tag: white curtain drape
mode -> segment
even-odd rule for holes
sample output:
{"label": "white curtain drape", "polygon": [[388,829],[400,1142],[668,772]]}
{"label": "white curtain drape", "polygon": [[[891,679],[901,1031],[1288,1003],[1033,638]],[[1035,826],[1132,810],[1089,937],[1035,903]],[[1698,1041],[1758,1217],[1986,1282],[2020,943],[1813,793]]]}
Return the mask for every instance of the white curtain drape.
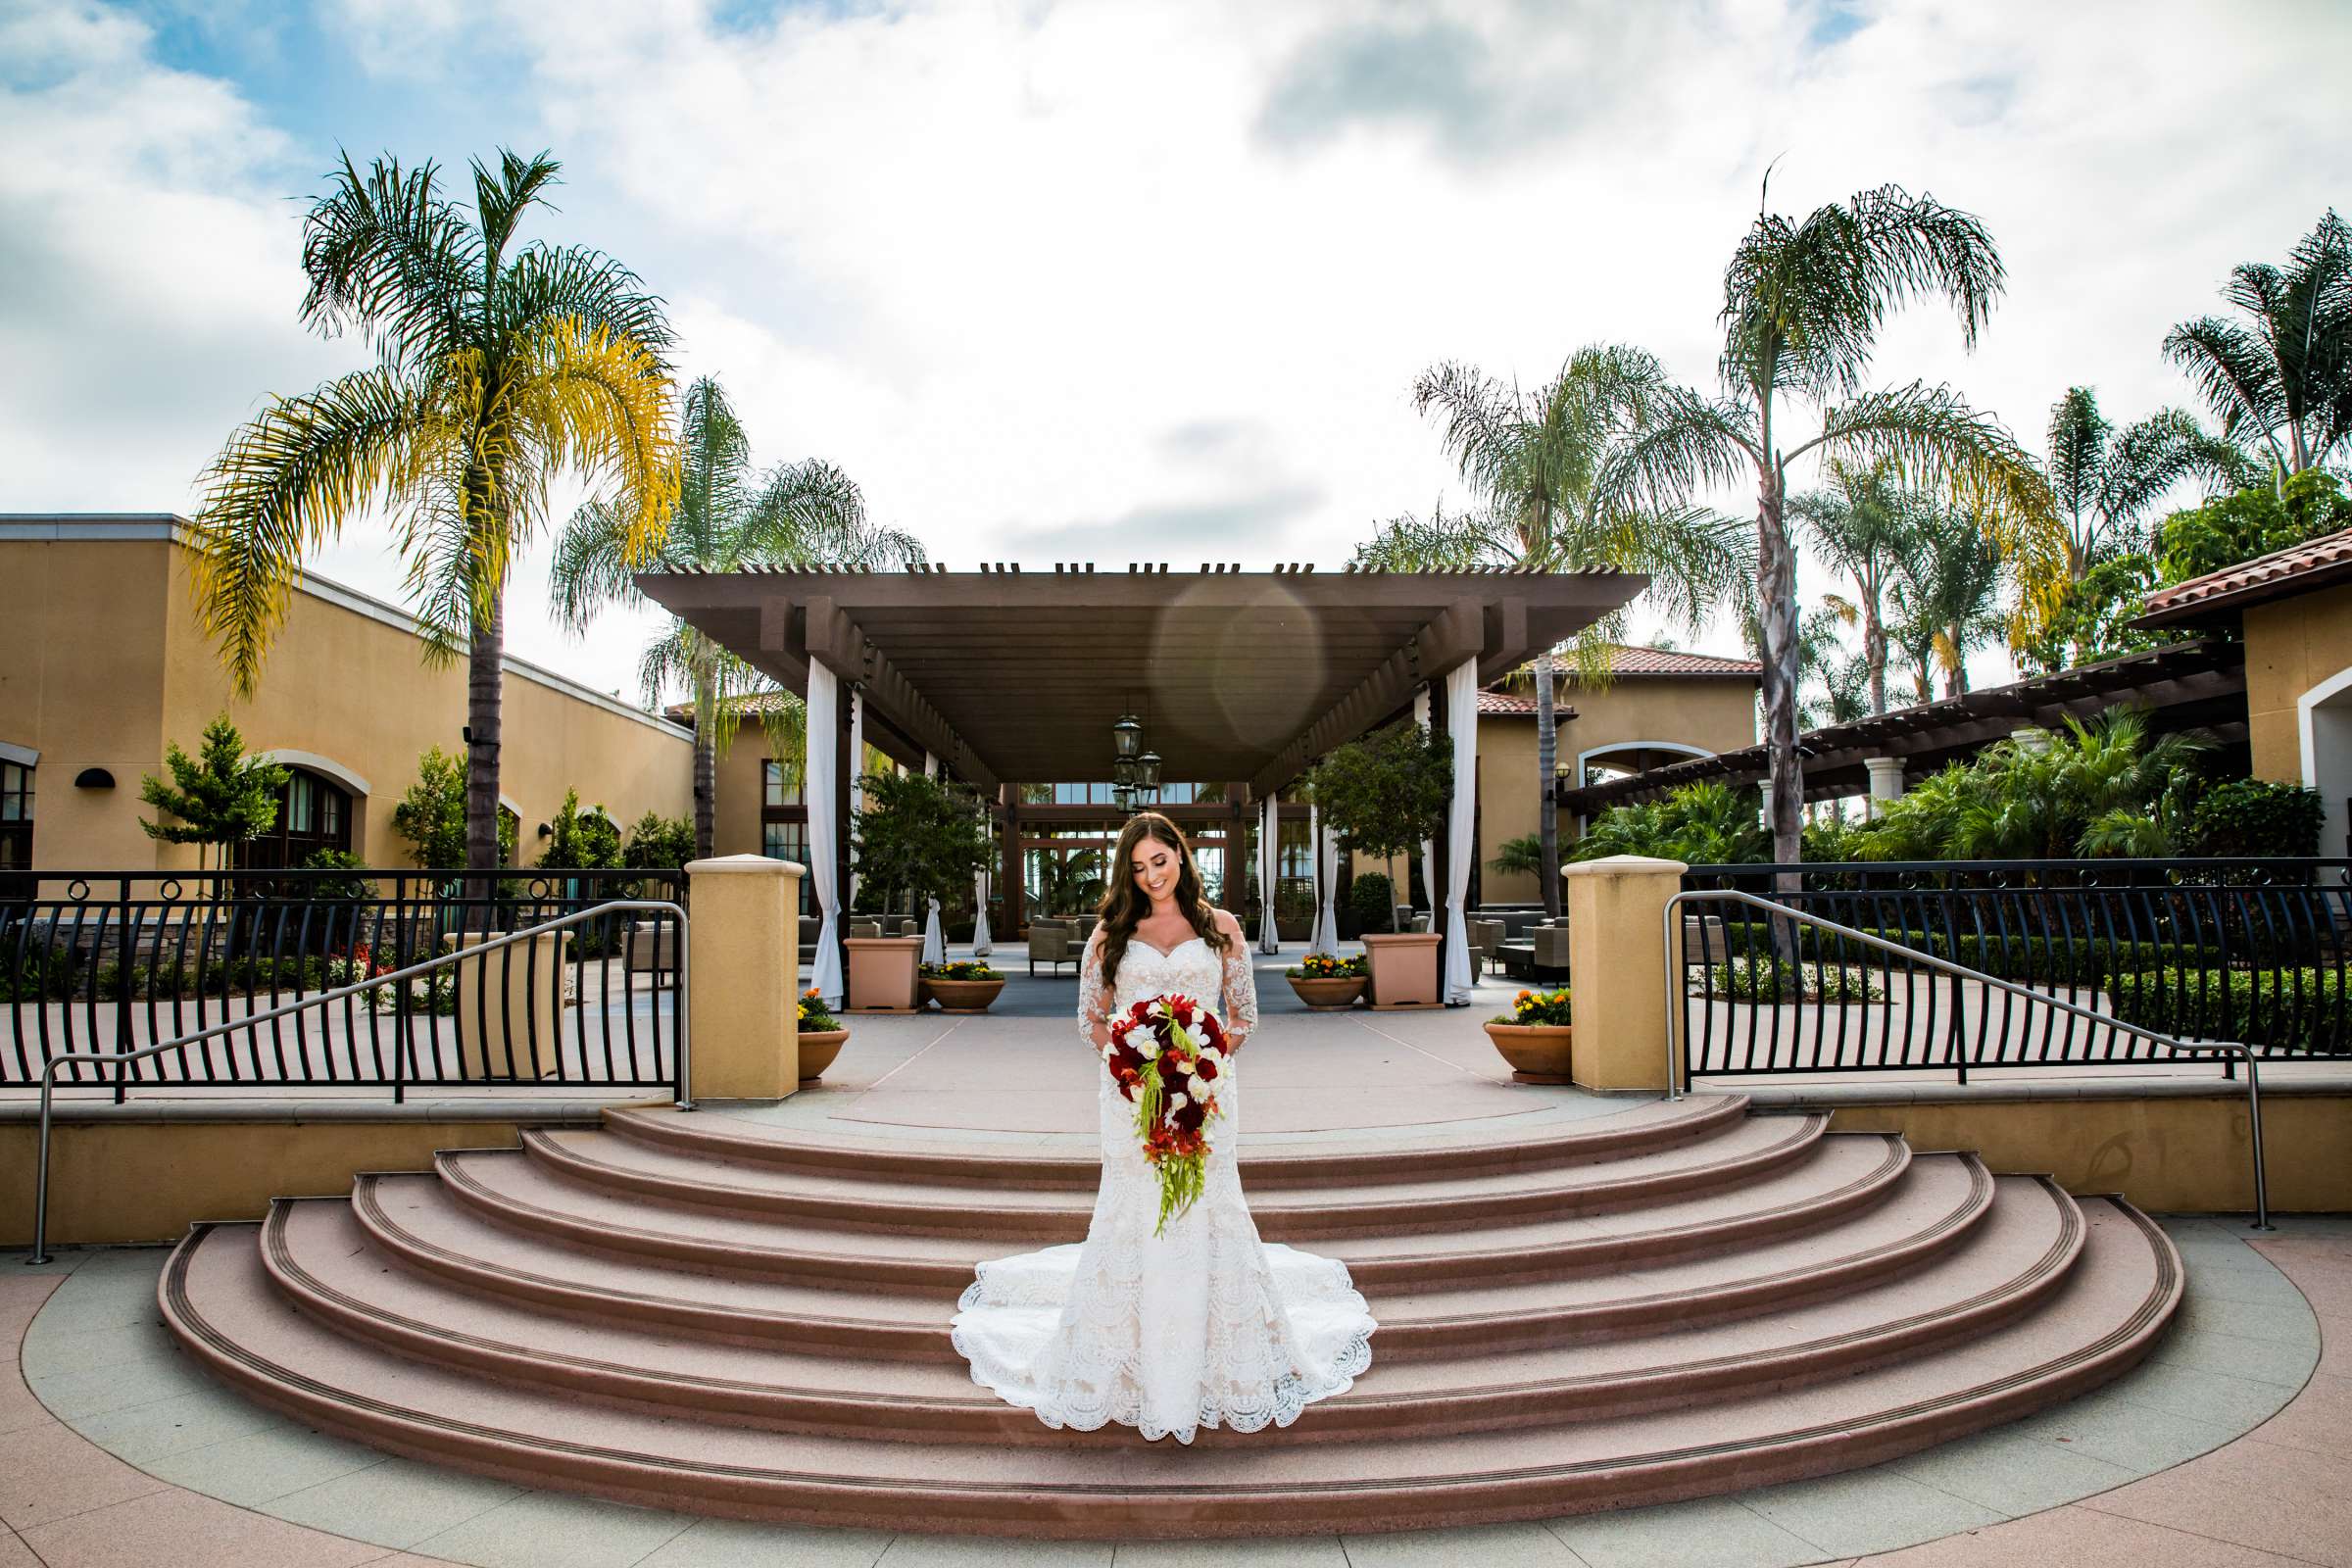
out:
{"label": "white curtain drape", "polygon": [[1335,905],[1337,869],[1336,835],[1331,834],[1319,823],[1319,808],[1310,805],[1310,838],[1317,884],[1317,915],[1311,947],[1313,952],[1336,953],[1338,944]]}
{"label": "white curtain drape", "polygon": [[993,952],[993,939],[989,924],[988,906],[991,877],[985,869],[975,873],[974,886],[976,912],[974,935],[974,953],[976,956],[986,956]]}
{"label": "white curtain drape", "polygon": [[859,878],[857,868],[858,852],[855,833],[856,814],[862,807],[862,776],[864,768],[862,730],[863,710],[861,689],[854,685],[851,692],[850,709],[849,776],[849,808],[852,823],[847,906],[854,907],[859,889]]}
{"label": "white curtain drape", "polygon": [[[1421,843],[1421,873],[1425,894],[1431,899],[1434,912],[1441,897],[1435,876],[1434,847],[1432,839],[1423,839]],[[1416,689],[1414,708],[1414,722],[1425,733],[1431,729],[1433,706],[1428,687],[1424,685]],[[1410,906],[1409,886],[1396,890],[1397,904]]]}
{"label": "white curtain drape", "polygon": [[1259,865],[1259,878],[1261,893],[1261,920],[1258,944],[1260,953],[1274,954],[1279,952],[1280,946],[1275,914],[1276,872],[1279,863],[1278,843],[1278,796],[1271,793],[1262,801]]}
{"label": "white curtain drape", "polygon": [[1468,883],[1474,850],[1473,831],[1476,786],[1478,683],[1476,659],[1470,659],[1455,666],[1447,675],[1448,729],[1452,743],[1452,792],[1446,832],[1448,847],[1444,976],[1446,1001],[1465,1004],[1472,999],[1473,973],[1466,931]]}
{"label": "white curtain drape", "polygon": [[940,899],[935,895],[928,898],[928,907],[920,961],[928,963],[943,963],[945,959]]}
{"label": "white curtain drape", "polygon": [[923,767],[924,777],[936,779],[939,775],[938,760],[934,754],[927,750],[923,754]]}
{"label": "white curtain drape", "polygon": [[838,683],[832,671],[816,660],[809,661],[806,709],[806,762],[804,772],[809,830],[809,870],[821,916],[813,966],[808,981],[831,1007],[842,1004],[845,984],[839,948],[840,918],[838,888],[835,733],[838,725]]}

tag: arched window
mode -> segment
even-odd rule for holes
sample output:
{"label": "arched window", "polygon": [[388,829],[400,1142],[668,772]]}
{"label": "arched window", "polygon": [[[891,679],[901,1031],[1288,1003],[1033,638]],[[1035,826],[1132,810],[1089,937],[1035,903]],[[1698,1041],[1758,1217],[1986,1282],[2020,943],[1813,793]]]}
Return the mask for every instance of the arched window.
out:
{"label": "arched window", "polygon": [[350,851],[352,842],[352,797],[334,780],[304,768],[290,766],[287,784],[279,793],[276,824],[270,832],[239,847],[237,862],[242,869],[265,869],[299,866],[319,850]]}

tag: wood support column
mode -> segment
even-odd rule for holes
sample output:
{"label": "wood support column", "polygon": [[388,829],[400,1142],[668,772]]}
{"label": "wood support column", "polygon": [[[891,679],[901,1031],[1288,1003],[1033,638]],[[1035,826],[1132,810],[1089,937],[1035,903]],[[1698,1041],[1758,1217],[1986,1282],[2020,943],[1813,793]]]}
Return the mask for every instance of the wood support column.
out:
{"label": "wood support column", "polygon": [[1020,784],[1007,781],[1000,786],[1004,822],[999,882],[1002,892],[1004,936],[1008,941],[1020,937],[1025,925],[1024,857],[1021,846],[1020,809]]}

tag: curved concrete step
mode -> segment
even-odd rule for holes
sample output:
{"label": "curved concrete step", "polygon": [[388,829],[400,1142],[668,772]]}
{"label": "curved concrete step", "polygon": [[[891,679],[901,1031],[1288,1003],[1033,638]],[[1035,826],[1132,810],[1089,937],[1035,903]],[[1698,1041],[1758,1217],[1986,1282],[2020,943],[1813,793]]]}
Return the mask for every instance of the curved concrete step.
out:
{"label": "curved concrete step", "polygon": [[1775,1392],[1598,1420],[1441,1436],[1288,1443],[1291,1432],[1194,1451],[1113,1443],[1059,1449],[1005,1444],[879,1443],[681,1418],[615,1403],[584,1402],[393,1354],[306,1318],[272,1288],[250,1227],[199,1228],[168,1264],[160,1292],[165,1318],[185,1347],[223,1378],[301,1419],[380,1447],[534,1486],[585,1492],[632,1502],[821,1524],[1041,1536],[1192,1536],[1416,1528],[1528,1518],[1676,1498],[1869,1465],[2027,1412],[2094,1387],[2143,1356],[2179,1303],[2181,1271],[2169,1241],[2128,1206],[2102,1200],[2082,1205],[2082,1253],[2032,1311],[1868,1369]]}
{"label": "curved concrete step", "polygon": [[[577,1249],[652,1259],[678,1267],[858,1290],[962,1291],[979,1259],[1020,1250],[1017,1237],[864,1231],[796,1212],[758,1214],[684,1205],[650,1204],[630,1192],[576,1180],[561,1168],[518,1150],[446,1151],[435,1165],[448,1196],[497,1225]],[[1657,1261],[1802,1232],[1865,1211],[1901,1178],[1910,1156],[1902,1140],[1875,1133],[1814,1137],[1798,1158],[1740,1187],[1674,1197],[1617,1213],[1558,1215],[1489,1228],[1460,1227],[1441,1242],[1426,1236],[1346,1236],[1314,1239],[1314,1249],[1344,1259],[1366,1290],[1467,1279],[1539,1278]]]}
{"label": "curved concrete step", "polygon": [[[1321,1187],[1250,1197],[1260,1235],[1272,1241],[1441,1231],[1532,1217],[1601,1212],[1682,1194],[1748,1183],[1802,1155],[1827,1128],[1827,1116],[1746,1117],[1709,1136],[1662,1149],[1634,1149],[1574,1168],[1521,1171],[1499,1176],[1419,1176],[1347,1188]],[[782,1213],[874,1232],[977,1235],[1004,1240],[1082,1240],[1094,1204],[1092,1192],[991,1186],[978,1198],[971,1187],[721,1162],[599,1131],[535,1129],[521,1135],[524,1152],[569,1178],[669,1205],[754,1214]]]}
{"label": "curved concrete step", "polygon": [[[1745,1116],[1747,1100],[1741,1095],[1695,1095],[1677,1101],[1648,1102],[1534,1137],[1491,1141],[1471,1136],[1436,1137],[1344,1146],[1292,1146],[1240,1153],[1243,1181],[1253,1194],[1299,1188],[1369,1185],[1439,1176],[1493,1176],[1571,1166],[1646,1150],[1659,1150],[1728,1130]],[[990,1189],[1095,1189],[1101,1163],[1092,1148],[1061,1153],[954,1146],[911,1147],[906,1141],[819,1139],[769,1130],[744,1118],[706,1110],[683,1113],[672,1106],[624,1106],[604,1111],[605,1127],[619,1137],[703,1159],[819,1176]]]}
{"label": "curved concrete step", "polygon": [[[1549,1304],[1508,1290],[1447,1302],[1378,1302],[1384,1357],[1351,1391],[1329,1400],[1299,1438],[1426,1435],[1590,1419],[1840,1375],[1981,1331],[2016,1315],[2059,1284],[2082,1245],[2082,1219],[2072,1199],[2045,1185],[2015,1177],[1991,1218],[1946,1253],[1895,1279],[1732,1324],[1544,1348],[1529,1326]],[[946,1343],[945,1315],[922,1325],[944,1354],[929,1362],[723,1344],[659,1325],[554,1321],[529,1306],[470,1294],[433,1275],[416,1273],[375,1246],[343,1200],[306,1200],[277,1203],[260,1237],[264,1266],[278,1289],[309,1316],[395,1352],[550,1392],[635,1400],[685,1417],[748,1421],[786,1430],[921,1441],[1052,1442],[1067,1440],[975,1387]],[[1476,1353],[1400,1359],[1387,1342],[1420,1327]],[[1117,1429],[1098,1438],[1137,1442],[1135,1434]]]}
{"label": "curved concrete step", "polygon": [[[511,1229],[454,1199],[442,1180],[430,1175],[370,1175],[360,1178],[351,1200],[355,1219],[372,1243],[410,1268],[439,1276],[463,1290],[586,1320],[656,1326],[732,1341],[874,1355],[945,1356],[944,1327],[955,1295],[969,1283],[981,1250],[973,1244],[936,1260],[946,1276],[938,1283],[881,1280],[856,1292],[839,1283],[690,1272],[653,1257],[582,1250],[559,1237]],[[1993,1180],[1974,1156],[1942,1155],[1912,1162],[1873,1204],[1836,1224],[1740,1246],[1712,1243],[1677,1259],[1544,1277],[1540,1310],[1526,1317],[1544,1343],[1706,1322],[1802,1301],[1875,1281],[1949,1248],[1982,1221],[1993,1198]],[[1472,1294],[1526,1282],[1526,1274],[1497,1260],[1522,1254],[1475,1231],[1458,1237],[1453,1268],[1442,1269],[1428,1256],[1371,1288],[1380,1301],[1449,1289]],[[1448,1344],[1444,1320],[1419,1321],[1389,1312],[1384,1319],[1383,1359],[1430,1353]],[[1831,1156],[1854,1144],[1836,1138],[1824,1141]],[[946,1247],[930,1238],[892,1238],[895,1242]]]}

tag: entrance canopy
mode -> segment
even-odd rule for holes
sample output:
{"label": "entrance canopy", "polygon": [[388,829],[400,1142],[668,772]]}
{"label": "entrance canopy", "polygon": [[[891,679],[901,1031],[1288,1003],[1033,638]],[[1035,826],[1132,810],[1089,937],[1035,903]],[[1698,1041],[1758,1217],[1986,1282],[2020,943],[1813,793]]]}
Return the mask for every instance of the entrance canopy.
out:
{"label": "entrance canopy", "polygon": [[908,748],[929,751],[984,791],[1005,782],[1087,780],[1108,776],[1112,724],[1129,710],[1142,719],[1169,781],[1249,780],[1253,799],[1278,791],[1318,756],[1403,711],[1418,687],[1472,660],[1483,684],[1634,599],[1648,579],[1609,570],[1551,573],[1492,568],[1421,573],[1284,566],[1262,573],[1207,563],[1197,572],[1133,563],[1122,572],[1070,563],[1044,571],[997,564],[974,571],[820,567],[639,574],[643,592],[790,689],[806,693],[811,661],[861,686],[868,722],[894,728]]}

